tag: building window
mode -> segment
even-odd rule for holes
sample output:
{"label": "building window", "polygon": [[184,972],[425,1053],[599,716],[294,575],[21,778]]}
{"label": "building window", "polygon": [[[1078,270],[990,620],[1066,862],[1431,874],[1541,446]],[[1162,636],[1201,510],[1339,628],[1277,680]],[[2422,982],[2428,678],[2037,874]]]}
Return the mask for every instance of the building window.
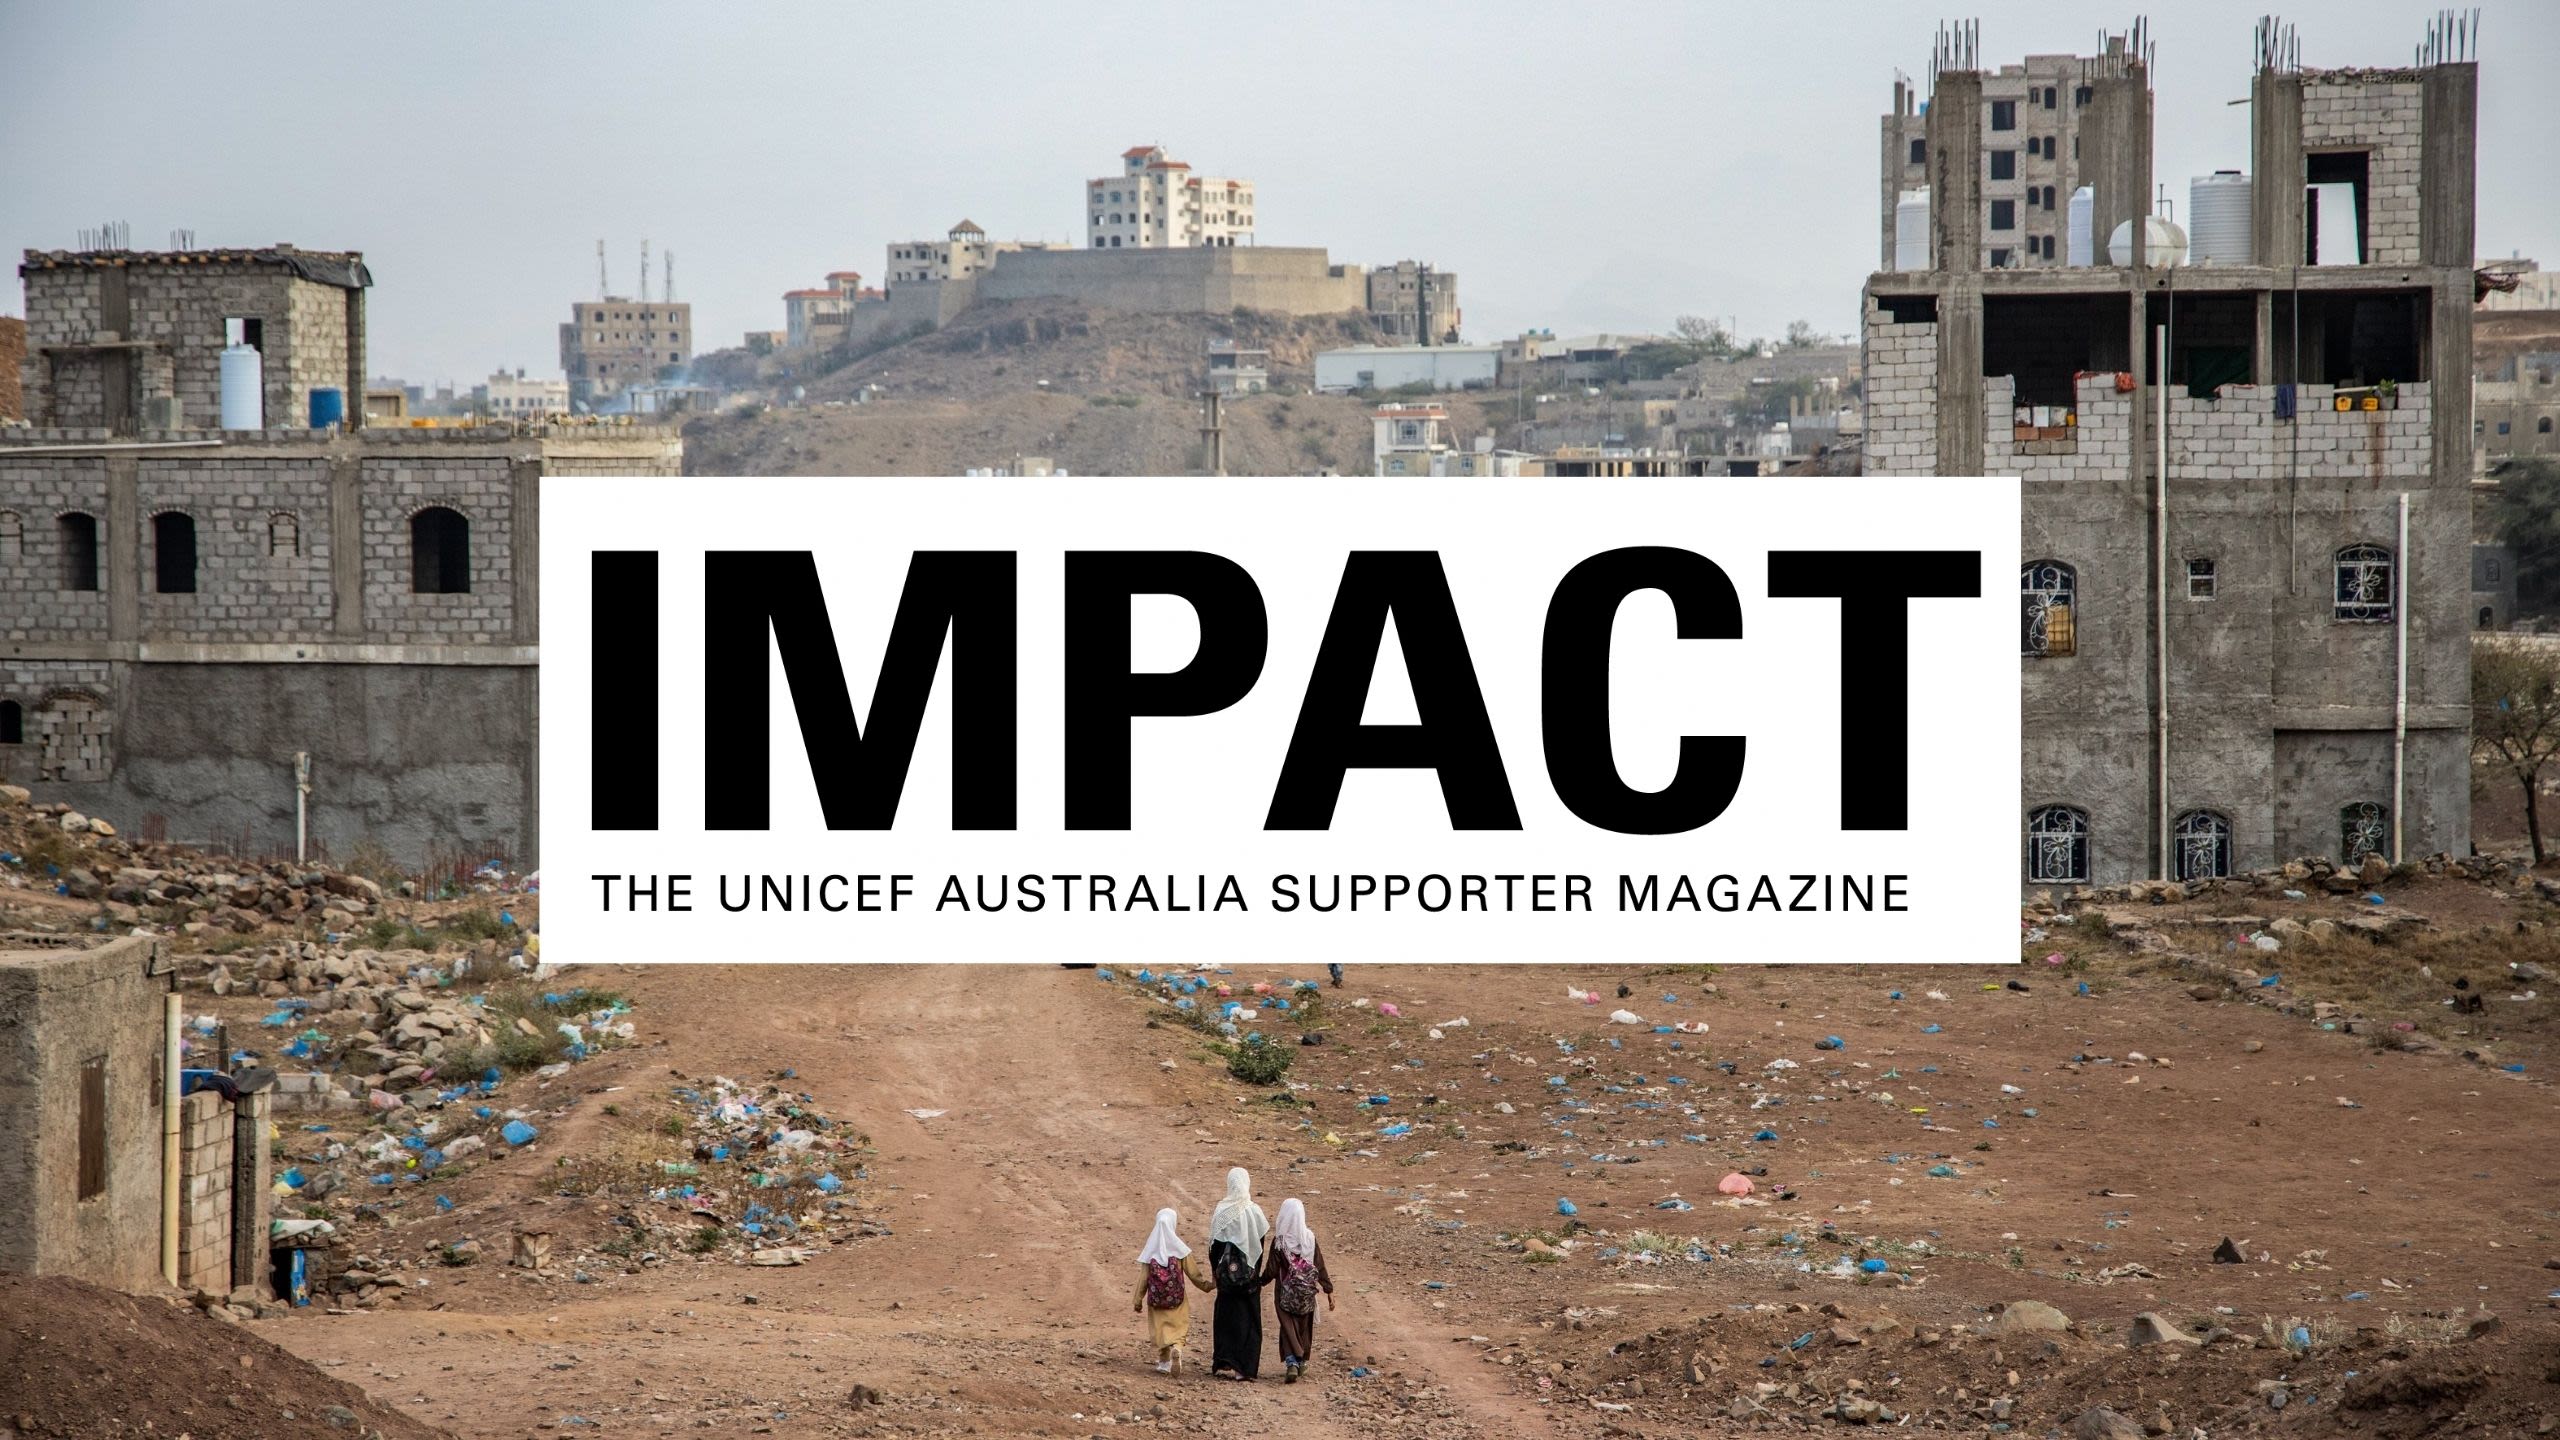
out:
{"label": "building window", "polygon": [[2198,601],[2213,600],[2216,595],[2217,578],[2216,561],[2211,558],[2194,558],[2186,562],[2187,599]]}
{"label": "building window", "polygon": [[2057,108],[2058,102],[2058,87],[2049,86],[2044,89],[2042,99],[2043,107],[2049,110]]}
{"label": "building window", "polygon": [[24,743],[24,711],[19,702],[12,700],[0,700],[0,745],[18,745]]}
{"label": "building window", "polygon": [[2499,582],[2501,578],[2501,571],[2500,562],[2494,558],[2489,558],[2484,561],[2485,569],[2485,577],[2488,582],[2494,584]]}
{"label": "building window", "polygon": [[2076,597],[2076,573],[2072,566],[2045,558],[2022,566],[2022,655],[2031,658],[2069,657],[2076,653],[2075,601]]}
{"label": "building window", "polygon": [[2179,817],[2174,826],[2175,856],[2175,878],[2184,881],[2226,877],[2231,873],[2231,826],[2226,816],[2207,810],[2196,810]]}
{"label": "building window", "polygon": [[1923,165],[1926,160],[1926,142],[1924,138],[1910,139],[1908,152],[1910,165]]}
{"label": "building window", "polygon": [[2015,201],[2003,199],[1991,201],[1989,209],[1990,213],[1989,228],[1996,231],[2004,231],[2016,228]]}
{"label": "building window", "polygon": [[180,511],[165,511],[152,516],[155,591],[165,594],[191,594],[197,591],[196,527],[192,517]]}
{"label": "building window", "polygon": [[1994,269],[2001,268],[2008,268],[2011,263],[2012,252],[2006,248],[1993,248],[1989,254],[1989,266]]}
{"label": "building window", "polygon": [[2094,95],[2094,87],[2086,85],[2082,85],[2075,88],[2075,105],[2086,106],[2092,103]]}
{"label": "building window", "polygon": [[1994,182],[2015,179],[2017,156],[2014,150],[1994,150],[1989,152],[1990,177]]}
{"label": "building window", "polygon": [[23,553],[23,519],[16,511],[0,510],[0,560],[13,560],[21,558]]}
{"label": "building window", "polygon": [[2029,883],[2086,883],[2089,876],[2089,823],[2086,811],[2067,806],[2045,806],[2029,813],[2025,837],[2026,876]]}
{"label": "building window", "polygon": [[2336,553],[2334,619],[2346,622],[2388,622],[2394,618],[2394,566],[2392,552],[2380,546],[2356,545],[2343,548]]}
{"label": "building window", "polygon": [[423,594],[470,594],[469,555],[469,521],[452,509],[438,506],[422,509],[411,516],[413,572],[413,592]]}
{"label": "building window", "polygon": [[2496,426],[2496,433],[2502,436],[2510,434],[2512,424],[2508,421],[2500,420]]}
{"label": "building window", "polygon": [[2536,430],[2538,434],[2552,434],[2554,430],[2554,419],[2549,416],[2543,416],[2536,421]]}
{"label": "building window", "polygon": [[2477,613],[2477,628],[2484,631],[2495,629],[2494,609],[2490,607],[2482,607]]}
{"label": "building window", "polygon": [[64,591],[93,592],[99,589],[99,572],[98,523],[95,517],[83,512],[68,512],[57,518],[58,537],[61,550],[61,581]]}
{"label": "building window", "polygon": [[298,516],[287,512],[280,512],[270,516],[269,524],[268,553],[271,558],[294,558],[300,555]]}
{"label": "building window", "polygon": [[2341,852],[2345,865],[2359,866],[2367,855],[2381,855],[2388,859],[2387,850],[2389,812],[2387,807],[2377,802],[2352,803],[2342,809],[2340,817]]}
{"label": "building window", "polygon": [[2016,129],[2016,102],[2006,100],[1996,100],[1991,103],[1991,130],[1996,131],[2010,131]]}

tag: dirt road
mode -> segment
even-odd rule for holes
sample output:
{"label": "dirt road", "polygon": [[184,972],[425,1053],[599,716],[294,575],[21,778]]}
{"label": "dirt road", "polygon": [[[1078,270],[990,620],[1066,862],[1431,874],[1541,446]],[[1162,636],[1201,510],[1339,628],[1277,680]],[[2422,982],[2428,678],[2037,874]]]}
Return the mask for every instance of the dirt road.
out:
{"label": "dirt road", "polygon": [[[589,1084],[639,1083],[652,1071],[763,1077],[788,1065],[823,1108],[869,1126],[878,1146],[876,1202],[894,1233],[795,1269],[649,1271],[613,1288],[561,1287],[543,1296],[512,1280],[445,1310],[409,1309],[266,1326],[286,1344],[425,1418],[474,1436],[528,1433],[578,1417],[608,1433],[681,1428],[689,1433],[864,1433],[1087,1434],[1105,1417],[1164,1416],[1190,1426],[1214,1407],[1217,1433],[1346,1436],[1372,1432],[1362,1413],[1379,1403],[1416,1418],[1400,1433],[1441,1437],[1517,1434],[1520,1408],[1410,1295],[1385,1287],[1358,1231],[1327,1233],[1328,1257],[1343,1280],[1340,1311],[1321,1320],[1332,1373],[1366,1362],[1381,1372],[1373,1393],[1275,1383],[1276,1358],[1256,1386],[1154,1375],[1130,1304],[1136,1250],[1155,1207],[1174,1204],[1197,1245],[1229,1164],[1268,1164],[1277,1129],[1200,1106],[1201,1080],[1161,1070],[1157,1051],[1099,1039],[1131,1028],[1125,1004],[1079,971],[726,966],[584,969],[577,978],[634,994],[647,1038],[668,1042],[594,1061]],[[1195,1368],[1206,1369],[1206,1307],[1194,1306]],[[889,1397],[877,1408],[848,1407],[856,1383]]]}
{"label": "dirt road", "polygon": [[[412,1201],[368,1245],[418,1254],[465,1232],[501,1245],[509,1227],[557,1228],[580,1258],[557,1280],[489,1266],[443,1272],[397,1307],[260,1324],[260,1331],[421,1418],[466,1434],[1105,1435],[1133,1429],[1219,1435],[1476,1437],[1743,1434],[1882,1402],[1933,1430],[2047,1425],[2104,1402],[2179,1434],[2320,1434],[2352,1404],[2365,1435],[2523,1434],[2560,1409],[2555,1134],[2549,1087],[2454,1055],[2407,1055],[2231,995],[2200,1002],[2181,976],[2130,962],[2075,981],[1986,969],[1729,970],[1715,977],[1569,967],[1365,966],[1325,1001],[1325,1044],[1298,1049],[1289,1091],[1238,1085],[1166,1008],[1126,981],[1042,967],[582,967],[569,978],[632,995],[642,1044],[586,1062],[536,1147],[456,1179],[449,1216]],[[873,1140],[861,1203],[889,1232],[778,1270],[675,1257],[646,1266],[605,1256],[557,1190],[556,1163],[612,1145],[670,1084],[784,1079]],[[1264,1204],[1306,1196],[1342,1292],[1305,1385],[1154,1375],[1129,1306],[1134,1251],[1156,1206],[1177,1205],[1196,1245],[1230,1163],[1254,1169]],[[1994,1312],[2024,1299],[2053,1304],[2078,1323],[2070,1334],[2004,1338]],[[2127,1348],[2132,1317],[2148,1310],[2227,1342]],[[1606,1022],[1616,1004],[1713,1023],[1705,1038]],[[1737,1167],[1762,1175],[1748,1201],[1719,1200],[1716,1180]],[[1579,1005],[1564,990],[1625,983],[1630,998]],[[1521,1253],[1528,1234],[1558,1242],[1561,1256]],[[2227,1235],[2243,1263],[2212,1262]]]}

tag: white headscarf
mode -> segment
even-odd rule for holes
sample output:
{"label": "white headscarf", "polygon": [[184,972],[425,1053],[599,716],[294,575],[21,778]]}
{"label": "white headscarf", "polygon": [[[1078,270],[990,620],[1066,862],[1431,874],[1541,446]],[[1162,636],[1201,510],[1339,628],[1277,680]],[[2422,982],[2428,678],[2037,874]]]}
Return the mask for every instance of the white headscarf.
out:
{"label": "white headscarf", "polygon": [[1270,1227],[1267,1215],[1251,1198],[1249,1173],[1242,1167],[1232,1167],[1228,1173],[1226,1194],[1213,1212],[1209,1237],[1213,1244],[1222,1240],[1235,1244],[1257,1264],[1261,1262]]}
{"label": "white headscarf", "polygon": [[1189,1256],[1189,1246],[1179,1237],[1177,1211],[1170,1206],[1157,1212],[1151,1234],[1138,1258],[1141,1263],[1150,1264],[1166,1261],[1177,1261]]}
{"label": "white headscarf", "polygon": [[1275,1244],[1288,1256],[1311,1260],[1317,1239],[1307,1224],[1303,1202],[1297,1196],[1283,1200],[1277,1215],[1272,1233]]}

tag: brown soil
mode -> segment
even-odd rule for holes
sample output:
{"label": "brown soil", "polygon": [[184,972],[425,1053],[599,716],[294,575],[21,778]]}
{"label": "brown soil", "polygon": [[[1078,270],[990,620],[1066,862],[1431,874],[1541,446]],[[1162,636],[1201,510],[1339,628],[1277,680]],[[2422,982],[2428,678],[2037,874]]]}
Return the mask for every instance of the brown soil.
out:
{"label": "brown soil", "polygon": [[450,1433],[391,1410],[258,1335],[166,1297],[125,1295],[62,1277],[0,1276],[0,1433],[82,1440],[86,1437],[191,1436],[196,1440],[280,1440],[284,1437],[382,1437],[386,1440],[436,1440]]}
{"label": "brown soil", "polygon": [[[2191,973],[2115,946],[2060,976],[2005,969],[1775,969],[1673,974],[1570,967],[1363,966],[1325,1000],[1282,1092],[1235,1082],[1202,1036],[1127,980],[1044,967],[580,966],[561,979],[630,993],[641,1043],[594,1058],[559,1082],[584,1092],[529,1149],[438,1184],[451,1213],[406,1186],[354,1230],[354,1245],[417,1259],[432,1283],[396,1305],[252,1325],[423,1419],[474,1435],[567,1433],[1072,1436],[1121,1432],[1462,1437],[1738,1434],[1800,1426],[1868,1396],[1921,1430],[2042,1434],[2101,1401],[2136,1419],[2229,1434],[2517,1436],[2560,1413],[2560,1270],[2551,1156],[2560,1121],[2547,1086],[2455,1056],[2393,1053],[2262,1004],[2190,998]],[[626,1222],[579,1175],[601,1153],[635,1165],[682,1075],[776,1079],[872,1140],[855,1195],[872,1234],[770,1270],[724,1255],[634,1254]],[[1264,1204],[1305,1196],[1341,1292],[1305,1385],[1168,1381],[1144,1363],[1129,1261],[1156,1206],[1176,1204],[1196,1244],[1229,1163],[1253,1168]],[[554,1232],[555,1276],[426,1258],[466,1235],[498,1257],[515,1228]],[[2232,1333],[2201,1352],[2125,1348],[2127,1324],[2140,1311]],[[2051,1338],[1997,1336],[1992,1307],[2029,1298],[2060,1306],[2078,1330]],[[1620,1003],[1655,1021],[1710,1020],[1704,1038],[1606,1023]],[[1719,1203],[1720,1176],[1765,1166],[1753,1204]],[[1888,1279],[1834,1277],[1841,1257],[1886,1259]],[[1559,1261],[1521,1253],[1533,1234],[1567,1250]],[[2227,1235],[2245,1263],[2211,1263]],[[1228,983],[1293,978],[1257,967]]]}

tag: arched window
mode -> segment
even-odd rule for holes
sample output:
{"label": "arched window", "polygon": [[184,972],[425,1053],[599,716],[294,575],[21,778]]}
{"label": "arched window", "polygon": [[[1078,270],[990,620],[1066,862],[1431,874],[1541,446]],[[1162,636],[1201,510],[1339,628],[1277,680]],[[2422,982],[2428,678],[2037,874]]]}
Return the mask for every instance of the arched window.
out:
{"label": "arched window", "polygon": [[2536,429],[2538,434],[2551,434],[2554,430],[2554,419],[2549,416],[2544,416],[2537,420]]}
{"label": "arched window", "polygon": [[95,516],[82,512],[65,512],[57,518],[58,541],[61,553],[61,583],[64,590],[78,592],[93,592],[99,590],[99,527]]}
{"label": "arched window", "polygon": [[2344,863],[2350,866],[2359,865],[2367,855],[2382,855],[2388,858],[2389,812],[2387,807],[2377,802],[2350,803],[2340,811],[2341,853]]}
{"label": "arched window", "polygon": [[425,594],[465,594],[470,592],[469,523],[458,511],[435,505],[420,510],[411,517],[413,569],[413,592]]}
{"label": "arched window", "polygon": [[152,516],[155,591],[165,594],[191,594],[197,591],[196,575],[197,557],[195,523],[190,515],[177,511],[165,511]]}
{"label": "arched window", "polygon": [[2484,631],[2495,629],[2495,615],[2493,607],[2481,607],[2477,613],[2477,628]]}
{"label": "arched window", "polygon": [[2181,881],[2226,877],[2231,873],[2231,826],[2227,817],[2209,810],[2195,810],[2180,816],[2174,825],[2175,859],[2175,878]]}
{"label": "arched window", "polygon": [[2076,573],[2072,566],[2052,559],[2029,561],[2022,569],[2022,655],[2035,659],[2075,655],[2076,636],[2075,617]]}
{"label": "arched window", "polygon": [[0,700],[0,745],[16,745],[24,743],[24,712],[19,702],[12,700]]}
{"label": "arched window", "polygon": [[2029,813],[2025,838],[2026,876],[2029,883],[2085,883],[2089,876],[2089,820],[2085,810],[2059,805],[2039,808]]}
{"label": "arched window", "polygon": [[2336,552],[2334,618],[2346,622],[2388,622],[2394,618],[2394,558],[2391,551],[2381,546],[2359,544],[2345,547]]}
{"label": "arched window", "polygon": [[300,556],[299,526],[298,518],[293,512],[276,512],[269,517],[268,554],[270,558],[294,558]]}

